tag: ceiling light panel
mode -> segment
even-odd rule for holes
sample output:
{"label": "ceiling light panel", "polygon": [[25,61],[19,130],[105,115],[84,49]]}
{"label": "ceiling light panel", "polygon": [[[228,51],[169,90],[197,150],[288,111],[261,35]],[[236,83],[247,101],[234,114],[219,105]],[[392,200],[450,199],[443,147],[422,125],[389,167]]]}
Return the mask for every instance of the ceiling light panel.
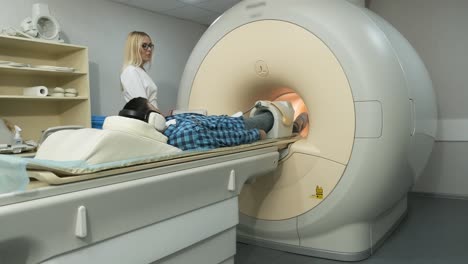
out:
{"label": "ceiling light panel", "polygon": [[220,13],[222,13],[236,4],[240,2],[240,0],[208,0],[210,1],[205,1],[198,3],[194,4],[195,6],[212,11]]}
{"label": "ceiling light panel", "polygon": [[128,0],[126,4],[130,5],[157,12],[161,12],[185,6],[186,4],[183,3],[179,1],[173,0]]}
{"label": "ceiling light panel", "polygon": [[206,17],[210,17],[214,15],[217,15],[217,13],[207,10],[193,6],[187,5],[186,6],[166,11],[163,13],[170,15],[170,16],[174,16],[179,18],[188,19],[190,20],[194,18]]}
{"label": "ceiling light panel", "polygon": [[[177,1],[187,4],[191,4],[193,5],[201,3],[211,1],[209,0],[177,0]],[[220,1],[224,1],[222,0],[217,0]]]}
{"label": "ceiling light panel", "polygon": [[193,21],[203,25],[207,25],[208,26],[217,19],[220,15],[221,14],[214,14],[216,15],[209,16],[197,17],[190,20]]}

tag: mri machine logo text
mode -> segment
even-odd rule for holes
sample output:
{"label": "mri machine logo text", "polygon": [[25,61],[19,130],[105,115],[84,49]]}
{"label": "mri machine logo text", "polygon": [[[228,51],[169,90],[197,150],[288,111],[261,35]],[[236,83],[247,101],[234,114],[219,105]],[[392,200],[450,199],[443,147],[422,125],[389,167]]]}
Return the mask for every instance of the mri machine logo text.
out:
{"label": "mri machine logo text", "polygon": [[255,64],[255,72],[256,72],[258,76],[263,77],[267,77],[269,75],[269,71],[268,66],[266,62],[262,60],[258,60]]}

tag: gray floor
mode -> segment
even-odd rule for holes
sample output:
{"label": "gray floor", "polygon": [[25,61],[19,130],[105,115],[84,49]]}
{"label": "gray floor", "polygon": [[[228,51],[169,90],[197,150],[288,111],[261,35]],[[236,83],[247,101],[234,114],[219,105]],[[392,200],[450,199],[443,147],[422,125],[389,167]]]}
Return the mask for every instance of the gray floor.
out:
{"label": "gray floor", "polygon": [[[398,263],[425,264],[468,264],[468,200],[454,199],[426,196],[419,194],[410,194],[409,199],[409,205],[408,215],[402,223],[379,249],[369,259],[353,263],[374,264],[394,264]],[[316,258],[288,253],[250,245],[238,243],[235,264],[334,264],[342,262]]]}

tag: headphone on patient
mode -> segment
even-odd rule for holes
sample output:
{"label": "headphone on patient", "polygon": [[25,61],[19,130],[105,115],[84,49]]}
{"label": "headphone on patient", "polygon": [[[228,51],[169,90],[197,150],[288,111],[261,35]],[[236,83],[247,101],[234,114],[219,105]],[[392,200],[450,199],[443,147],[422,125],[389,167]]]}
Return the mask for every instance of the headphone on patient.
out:
{"label": "headphone on patient", "polygon": [[123,109],[119,112],[119,116],[121,116],[140,120],[146,122],[152,126],[157,130],[161,132],[165,130],[166,126],[166,121],[164,117],[162,115],[155,111],[150,110],[146,112],[133,110],[129,109]]}

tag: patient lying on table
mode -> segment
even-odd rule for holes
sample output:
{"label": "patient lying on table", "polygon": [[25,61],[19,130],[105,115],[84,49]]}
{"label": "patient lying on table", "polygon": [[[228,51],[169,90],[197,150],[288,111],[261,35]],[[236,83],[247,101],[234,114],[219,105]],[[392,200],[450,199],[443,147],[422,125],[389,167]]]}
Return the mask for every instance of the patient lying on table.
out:
{"label": "patient lying on table", "polygon": [[110,116],[105,119],[102,130],[87,128],[75,130],[65,130],[56,132],[47,138],[38,149],[35,159],[58,161],[83,161],[88,166],[132,159],[143,159],[157,155],[171,155],[179,153],[183,150],[204,150],[250,143],[266,138],[286,137],[291,135],[294,124],[291,120],[294,114],[293,108],[287,108],[288,104],[278,105],[264,101],[255,105],[249,117],[209,116],[188,113],[165,117],[159,114],[156,109],[152,109],[145,98],[135,98],[128,102],[118,116]]}
{"label": "patient lying on table", "polygon": [[274,118],[271,112],[266,110],[262,110],[252,117],[246,118],[241,116],[237,117],[232,117],[225,115],[215,115],[209,116],[193,113],[186,113],[164,117],[145,98],[139,97],[131,100],[125,105],[123,110],[118,115],[138,119],[149,123],[165,135],[168,139],[167,143],[183,150],[203,150],[247,144],[266,138],[268,132],[272,129],[274,122]]}

